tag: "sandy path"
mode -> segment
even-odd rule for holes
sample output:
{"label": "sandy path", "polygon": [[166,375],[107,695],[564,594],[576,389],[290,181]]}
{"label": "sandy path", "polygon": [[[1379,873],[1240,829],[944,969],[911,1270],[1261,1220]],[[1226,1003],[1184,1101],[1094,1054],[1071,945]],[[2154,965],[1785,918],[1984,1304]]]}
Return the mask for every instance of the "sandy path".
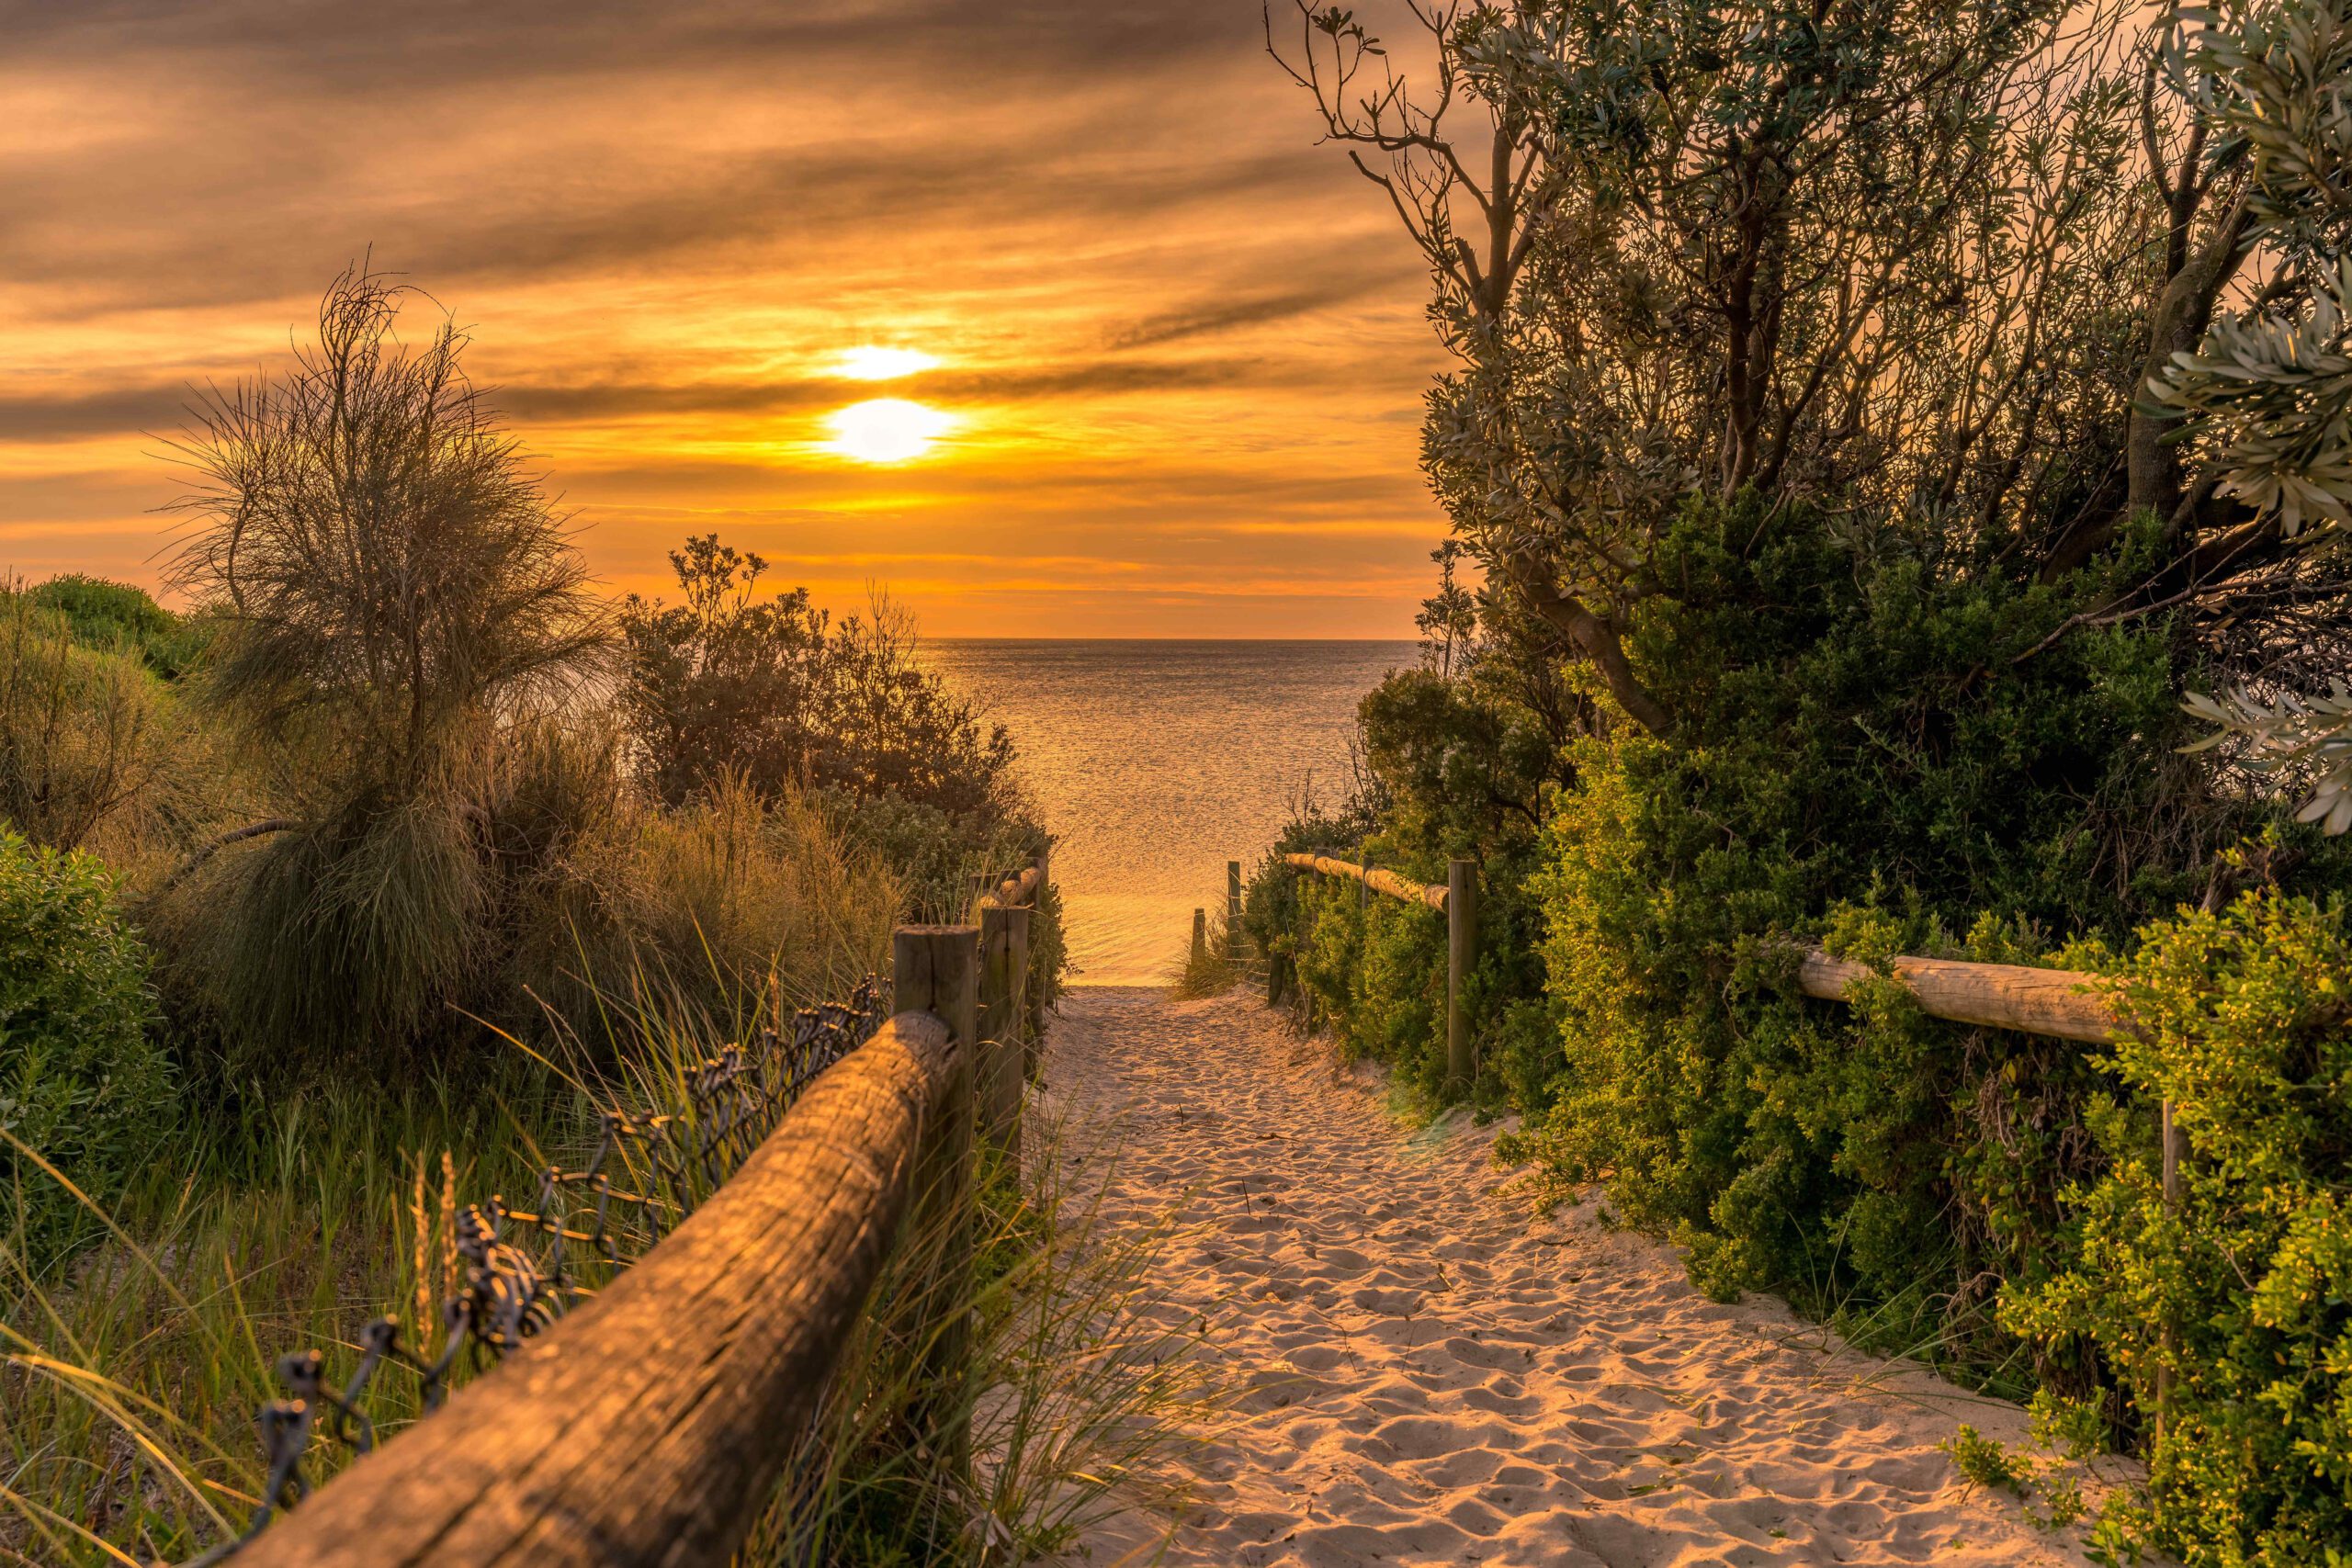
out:
{"label": "sandy path", "polygon": [[1771,1301],[1713,1304],[1690,1289],[1674,1248],[1601,1229],[1588,1204],[1537,1221],[1488,1157],[1494,1132],[1454,1123],[1416,1132],[1387,1115],[1374,1075],[1337,1069],[1325,1043],[1297,1040],[1245,996],[1172,1004],[1152,990],[1092,989],[1068,998],[1050,1040],[1046,1096],[1115,1156],[1105,1213],[1156,1215],[1181,1202],[1187,1228],[1168,1260],[1170,1319],[1204,1314],[1238,1397],[1233,1427],[1185,1454],[1192,1504],[1175,1520],[1138,1511],[1086,1541],[1082,1560],[1150,1562],[1225,1565],[1421,1563],[1668,1565],[1795,1563],[2081,1564],[2071,1540],[2035,1528],[2016,1498],[1970,1486],[1939,1449],[1962,1420],[2007,1441],[2022,1434],[2022,1415],[1909,1369],[1848,1351]]}

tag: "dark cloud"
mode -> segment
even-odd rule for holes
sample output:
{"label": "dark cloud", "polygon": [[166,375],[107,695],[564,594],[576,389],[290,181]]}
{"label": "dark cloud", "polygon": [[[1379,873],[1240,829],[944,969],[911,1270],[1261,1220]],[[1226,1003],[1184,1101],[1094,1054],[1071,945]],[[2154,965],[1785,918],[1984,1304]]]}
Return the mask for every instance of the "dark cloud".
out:
{"label": "dark cloud", "polygon": [[[1270,367],[1249,359],[1121,361],[1012,370],[939,369],[883,384],[829,376],[757,380],[663,382],[607,379],[572,384],[503,383],[486,388],[486,398],[500,413],[523,425],[708,415],[800,415],[880,395],[917,397],[952,406],[977,402],[1020,403],[1147,394],[1170,390],[1290,385],[1322,373],[1309,367]],[[195,421],[207,389],[186,384],[141,384],[75,395],[0,394],[0,442],[52,443],[136,434],[171,439]]]}
{"label": "dark cloud", "polygon": [[1105,344],[1114,350],[1161,345],[1185,340],[1216,335],[1321,311],[1377,294],[1394,296],[1399,283],[1416,275],[1400,270],[1384,274],[1367,273],[1319,282],[1315,286],[1238,299],[1220,298],[1155,314],[1111,331]]}
{"label": "dark cloud", "polygon": [[740,65],[763,60],[826,63],[860,73],[924,69],[985,72],[1023,79],[1080,72],[1149,69],[1231,54],[1235,38],[1258,36],[1256,6],[1193,0],[883,0],[883,4],[788,0],[416,0],[393,8],[326,0],[6,0],[0,12],[12,51],[55,60],[165,58],[235,76],[331,89],[512,80],[517,75]]}

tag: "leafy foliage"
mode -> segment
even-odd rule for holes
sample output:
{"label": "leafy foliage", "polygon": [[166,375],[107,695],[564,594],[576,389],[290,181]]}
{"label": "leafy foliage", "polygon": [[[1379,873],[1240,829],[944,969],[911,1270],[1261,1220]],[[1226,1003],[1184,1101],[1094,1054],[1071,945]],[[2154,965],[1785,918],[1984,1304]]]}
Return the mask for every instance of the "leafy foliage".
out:
{"label": "leafy foliage", "polygon": [[741,554],[712,535],[692,537],[670,556],[684,601],[673,606],[631,594],[621,608],[620,629],[628,662],[619,702],[651,785],[665,802],[680,803],[733,773],[765,792],[809,780],[822,742],[828,627],[802,588],[760,602],[753,594],[767,564],[758,554]]}
{"label": "leafy foliage", "polygon": [[79,573],[64,573],[39,584],[28,592],[32,603],[63,615],[72,638],[84,646],[101,650],[134,649],[153,672],[170,681],[190,672],[209,643],[213,627],[209,616],[174,615],[136,587]]}
{"label": "leafy foliage", "polygon": [[863,800],[887,796],[958,816],[994,811],[1012,757],[1011,739],[918,663],[912,623],[885,600],[834,626],[798,587],[761,602],[754,592],[768,564],[755,553],[740,553],[712,536],[695,537],[670,557],[684,598],[673,606],[632,595],[622,607],[621,626],[628,658],[620,703],[649,777],[662,797],[675,804],[737,774],[763,795],[799,785],[843,791]]}
{"label": "leafy foliage", "polygon": [[[2007,1288],[2002,1315],[2016,1331],[2052,1346],[2090,1343],[2143,1414],[2165,1411],[2148,1438],[2156,1542],[2194,1566],[2322,1562],[2322,1544],[2352,1539],[2352,1214],[2342,1179],[2352,1151],[2352,932],[2341,895],[2321,900],[2253,890],[2215,913],[2195,912],[2143,928],[2134,951],[2094,943],[2073,955],[2111,972],[2136,1032],[2113,1048],[2119,1089],[2092,1102],[2087,1121],[2104,1156],[2099,1174],[2072,1193],[2066,1266],[2052,1277]],[[2158,1145],[2146,1108],[2167,1101],[2185,1144],[2178,1208],[2165,1204]]]}
{"label": "leafy foliage", "polygon": [[[30,845],[16,831],[0,827],[0,1132],[37,1152],[98,1201],[111,1201],[153,1155],[172,1119],[172,1077],[166,1056],[149,1033],[156,1017],[146,948],[117,907],[113,882],[92,856]],[[10,1195],[17,1250],[43,1258],[60,1247],[87,1217],[12,1145],[0,1145],[0,1184]]]}

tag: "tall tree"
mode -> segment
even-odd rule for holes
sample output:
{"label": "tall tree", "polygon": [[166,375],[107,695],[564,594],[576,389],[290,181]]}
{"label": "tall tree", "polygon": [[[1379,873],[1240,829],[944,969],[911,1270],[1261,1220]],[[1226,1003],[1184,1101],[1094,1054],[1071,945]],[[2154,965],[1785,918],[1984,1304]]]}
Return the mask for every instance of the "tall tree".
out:
{"label": "tall tree", "polygon": [[[1662,735],[1676,723],[1625,648],[1643,600],[1676,592],[1657,570],[1657,543],[1686,499],[1755,492],[1900,528],[1944,570],[2063,579],[2100,558],[2136,561],[2132,577],[2068,629],[2177,611],[2225,659],[2247,646],[2251,626],[2335,617],[2336,584],[2283,566],[2277,530],[2259,526],[2148,379],[2199,340],[2269,233],[2245,65],[2260,51],[2215,53],[2222,13],[2165,11],[2143,28],[2123,0],[1933,5],[1918,0],[1821,0],[1798,7],[1712,0],[1525,0],[1487,6],[1410,0],[1428,71],[1415,79],[1350,10],[1293,0],[1281,38],[1268,12],[1269,48],[1313,97],[1325,130],[1384,191],[1432,269],[1436,317],[1459,366],[1431,395],[1426,463],[1461,540],[1600,678],[1626,717]],[[2308,37],[2329,0],[2238,8],[2267,38]],[[2318,56],[2273,70],[2313,125],[2335,67]]]}

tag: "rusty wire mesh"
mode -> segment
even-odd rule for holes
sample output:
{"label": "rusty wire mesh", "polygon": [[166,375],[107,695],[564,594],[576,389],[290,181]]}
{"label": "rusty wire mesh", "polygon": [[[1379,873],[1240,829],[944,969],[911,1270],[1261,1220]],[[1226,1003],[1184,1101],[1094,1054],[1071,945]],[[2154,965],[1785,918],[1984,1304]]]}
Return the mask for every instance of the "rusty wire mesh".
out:
{"label": "rusty wire mesh", "polygon": [[511,1206],[501,1194],[458,1209],[454,1219],[459,1287],[442,1305],[444,1341],[437,1356],[405,1338],[397,1317],[380,1316],[363,1328],[351,1372],[338,1385],[328,1381],[328,1358],[316,1348],[283,1356],[276,1370],[289,1396],[265,1404],[256,1420],[267,1467],[265,1489],[244,1533],[194,1560],[187,1568],[208,1568],[229,1558],[311,1491],[303,1463],[320,1437],[364,1454],[378,1441],[368,1401],[386,1367],[404,1368],[416,1380],[424,1410],[439,1408],[461,1361],[477,1371],[544,1330],[576,1302],[593,1294],[577,1262],[582,1251],[605,1269],[616,1269],[660,1241],[700,1195],[715,1190],[757,1148],[816,1076],[872,1037],[889,1015],[886,984],[868,976],[845,1001],[799,1010],[786,1029],[764,1028],[749,1045],[736,1043],[693,1066],[679,1085],[680,1109],[665,1111],[604,1111],[596,1145],[580,1169],[545,1168],[531,1209]]}

